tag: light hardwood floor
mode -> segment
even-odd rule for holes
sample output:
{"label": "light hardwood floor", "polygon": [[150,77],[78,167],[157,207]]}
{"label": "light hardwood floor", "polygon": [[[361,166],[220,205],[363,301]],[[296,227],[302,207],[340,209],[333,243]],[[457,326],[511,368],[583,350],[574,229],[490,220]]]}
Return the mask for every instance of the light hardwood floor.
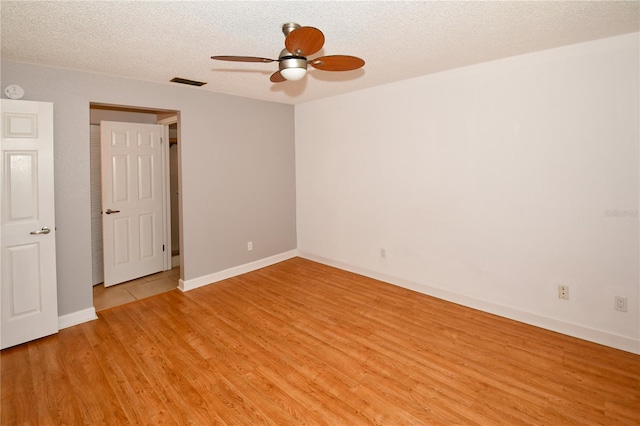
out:
{"label": "light hardwood floor", "polygon": [[295,258],[257,271],[184,293],[176,290],[100,312],[98,320],[62,330],[56,335],[1,352],[1,421],[2,425],[107,424],[357,425],[366,424],[399,425],[501,424],[572,425],[640,424],[640,356],[620,351],[483,313],[299,258]]}

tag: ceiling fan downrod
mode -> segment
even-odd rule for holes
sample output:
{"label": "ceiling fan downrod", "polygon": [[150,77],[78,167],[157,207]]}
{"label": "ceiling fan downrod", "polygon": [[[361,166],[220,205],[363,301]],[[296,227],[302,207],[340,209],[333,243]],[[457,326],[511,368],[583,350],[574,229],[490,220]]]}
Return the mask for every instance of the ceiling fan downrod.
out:
{"label": "ceiling fan downrod", "polygon": [[301,27],[299,24],[291,22],[292,23],[287,23],[283,24],[282,29],[283,34],[284,32],[285,37],[289,35],[292,31]]}

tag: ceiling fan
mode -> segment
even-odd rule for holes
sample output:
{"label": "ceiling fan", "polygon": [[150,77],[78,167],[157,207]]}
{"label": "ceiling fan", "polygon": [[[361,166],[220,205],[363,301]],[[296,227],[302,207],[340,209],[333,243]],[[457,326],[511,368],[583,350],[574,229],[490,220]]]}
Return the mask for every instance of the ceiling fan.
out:
{"label": "ceiling fan", "polygon": [[271,75],[270,81],[274,83],[282,82],[287,80],[294,81],[302,79],[306,74],[308,64],[317,69],[325,71],[348,71],[360,68],[366,63],[361,58],[345,55],[334,55],[324,56],[309,60],[308,57],[318,52],[324,44],[324,35],[319,29],[307,26],[303,27],[296,23],[287,23],[282,26],[282,30],[285,36],[285,48],[280,53],[278,59],[246,56],[211,56],[215,60],[242,62],[259,62],[264,63],[279,62],[279,70]]}

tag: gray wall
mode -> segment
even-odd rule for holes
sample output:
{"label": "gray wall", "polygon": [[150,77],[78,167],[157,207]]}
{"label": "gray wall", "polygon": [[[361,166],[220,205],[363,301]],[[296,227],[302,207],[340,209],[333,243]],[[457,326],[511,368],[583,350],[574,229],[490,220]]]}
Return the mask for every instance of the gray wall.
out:
{"label": "gray wall", "polygon": [[125,111],[109,110],[93,108],[90,111],[90,124],[100,125],[100,121],[132,122],[136,123],[157,124],[158,120],[157,114],[153,113],[145,113]]}
{"label": "gray wall", "polygon": [[[1,84],[20,84],[26,91],[25,100],[49,101],[54,103],[57,250],[59,315],[65,315],[92,307],[91,277],[89,138],[90,102],[179,111],[181,123],[180,147],[181,168],[181,261],[183,279],[189,280],[294,249],[296,245],[294,142],[294,111],[293,106],[212,93],[201,89],[168,84],[159,84],[102,75],[2,61]],[[253,241],[254,251],[247,251],[247,241]]]}

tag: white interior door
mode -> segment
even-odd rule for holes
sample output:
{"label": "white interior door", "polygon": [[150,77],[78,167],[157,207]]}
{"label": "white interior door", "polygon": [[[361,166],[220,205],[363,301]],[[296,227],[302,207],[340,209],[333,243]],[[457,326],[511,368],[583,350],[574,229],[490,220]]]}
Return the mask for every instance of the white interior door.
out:
{"label": "white interior door", "polygon": [[158,272],[165,268],[165,250],[169,250],[169,238],[166,234],[166,223],[168,219],[166,209],[166,187],[164,146],[169,142],[163,144],[166,128],[161,125],[101,121],[102,210],[104,257],[104,285],[109,286]]}
{"label": "white interior door", "polygon": [[2,148],[1,183],[2,187],[1,212],[1,312],[0,337],[2,349],[55,333],[58,329],[55,239],[53,144],[53,105],[49,103],[2,99]]}

